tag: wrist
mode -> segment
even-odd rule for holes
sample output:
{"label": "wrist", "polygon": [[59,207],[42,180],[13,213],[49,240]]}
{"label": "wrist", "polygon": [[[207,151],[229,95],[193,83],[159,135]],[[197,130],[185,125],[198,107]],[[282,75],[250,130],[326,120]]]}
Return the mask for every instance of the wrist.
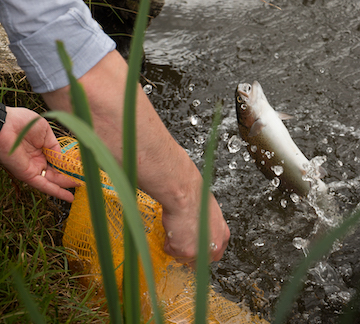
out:
{"label": "wrist", "polygon": [[162,204],[165,214],[169,216],[176,214],[186,214],[187,209],[192,215],[199,207],[202,185],[202,177],[196,166],[187,154],[183,148],[174,141],[169,145],[173,146],[163,151],[172,153],[164,155],[162,163],[153,163],[150,167],[143,164],[139,166],[139,186]]}

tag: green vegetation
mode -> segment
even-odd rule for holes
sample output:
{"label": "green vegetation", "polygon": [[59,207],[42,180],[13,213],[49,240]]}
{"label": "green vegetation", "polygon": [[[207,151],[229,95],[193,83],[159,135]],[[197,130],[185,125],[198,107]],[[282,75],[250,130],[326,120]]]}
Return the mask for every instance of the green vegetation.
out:
{"label": "green vegetation", "polygon": [[104,323],[107,313],[98,306],[88,303],[95,290],[88,290],[81,286],[76,278],[77,274],[71,273],[68,267],[66,252],[60,245],[61,233],[61,225],[58,220],[62,212],[56,204],[44,195],[26,185],[19,182],[8,175],[4,170],[0,170],[0,323],[28,323],[30,319],[22,301],[19,301],[18,295],[13,276],[14,271],[20,273],[26,289],[31,292],[32,299],[36,304],[41,315],[47,323],[85,322],[90,323]]}

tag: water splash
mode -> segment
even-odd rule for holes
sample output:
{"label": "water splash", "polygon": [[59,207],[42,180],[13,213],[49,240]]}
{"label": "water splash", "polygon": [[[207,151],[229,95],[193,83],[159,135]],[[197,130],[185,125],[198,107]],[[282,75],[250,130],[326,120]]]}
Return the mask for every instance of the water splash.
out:
{"label": "water splash", "polygon": [[193,115],[188,119],[190,119],[190,123],[194,126],[199,125],[201,122],[201,118],[197,115]]}
{"label": "water splash", "polygon": [[232,171],[233,170],[237,168],[237,162],[236,161],[232,161],[231,163],[230,161],[229,167]]}
{"label": "water splash", "polygon": [[242,145],[242,141],[238,136],[234,135],[233,135],[228,142],[228,149],[230,153],[236,153],[241,150]]}
{"label": "water splash", "polygon": [[354,293],[352,289],[347,288],[343,280],[329,263],[325,261],[321,261],[313,268],[309,269],[309,274],[312,275],[313,279],[315,283],[322,286],[324,290],[326,296],[329,301],[334,304],[340,303],[341,304],[349,302]]}
{"label": "water splash", "polygon": [[308,239],[304,239],[300,237],[295,237],[292,242],[293,246],[297,249],[302,250],[306,258],[309,252],[308,248],[309,244],[309,240]]}
{"label": "water splash", "polygon": [[153,86],[150,84],[146,84],[143,88],[144,93],[147,95],[151,94],[153,90]]}
{"label": "water splash", "polygon": [[198,107],[201,103],[201,101],[197,99],[193,100],[192,104],[194,107]]}

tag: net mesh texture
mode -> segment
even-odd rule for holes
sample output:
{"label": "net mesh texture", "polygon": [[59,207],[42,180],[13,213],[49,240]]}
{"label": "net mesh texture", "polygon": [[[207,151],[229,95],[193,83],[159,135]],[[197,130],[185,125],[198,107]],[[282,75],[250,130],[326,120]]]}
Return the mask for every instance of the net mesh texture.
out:
{"label": "net mesh texture", "polygon": [[[95,284],[97,292],[95,299],[105,297],[102,285],[101,273],[91,219],[78,142],[74,139],[69,137],[62,137],[58,139],[63,153],[61,153],[48,149],[43,149],[48,161],[51,166],[81,185],[76,188],[74,201],[71,207],[69,216],[66,221],[63,239],[63,245],[70,252],[67,257],[71,269],[82,274],[81,279],[82,283],[87,286]],[[144,192],[137,190],[137,202],[142,219],[152,260],[158,301],[163,308],[165,322],[179,324],[192,323],[194,318],[195,277],[193,272],[187,267],[178,263],[170,256],[165,253],[163,249],[165,238],[165,232],[162,225],[162,206]],[[124,260],[122,206],[106,172],[100,171],[112,250],[117,282],[120,298],[122,297],[123,267],[121,266]],[[264,324],[269,323],[254,314],[245,306],[241,306],[226,299],[210,288],[208,306],[208,323],[230,324],[234,323],[242,324],[259,323]],[[152,312],[144,274],[140,267],[140,289],[142,317],[145,323],[151,318]]]}

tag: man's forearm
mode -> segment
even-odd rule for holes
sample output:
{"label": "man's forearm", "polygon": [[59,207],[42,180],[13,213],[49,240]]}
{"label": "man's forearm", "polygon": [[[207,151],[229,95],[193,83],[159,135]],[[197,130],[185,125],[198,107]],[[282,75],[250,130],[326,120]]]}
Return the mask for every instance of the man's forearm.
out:
{"label": "man's forearm", "polygon": [[[199,180],[200,174],[185,152],[172,137],[162,122],[145,94],[139,85],[137,96],[137,114],[136,118],[137,132],[137,150],[139,186],[165,205],[170,204],[164,196],[167,191],[169,199],[177,199],[174,197],[183,197],[185,192],[189,190],[191,179]],[[114,50],[109,54],[79,80],[85,88],[91,108],[95,130],[121,164],[122,160],[122,150],[123,106],[127,72],[127,65],[123,58]],[[68,86],[55,91],[43,94],[45,100],[51,109],[71,111]],[[181,176],[186,173],[186,177]]]}

